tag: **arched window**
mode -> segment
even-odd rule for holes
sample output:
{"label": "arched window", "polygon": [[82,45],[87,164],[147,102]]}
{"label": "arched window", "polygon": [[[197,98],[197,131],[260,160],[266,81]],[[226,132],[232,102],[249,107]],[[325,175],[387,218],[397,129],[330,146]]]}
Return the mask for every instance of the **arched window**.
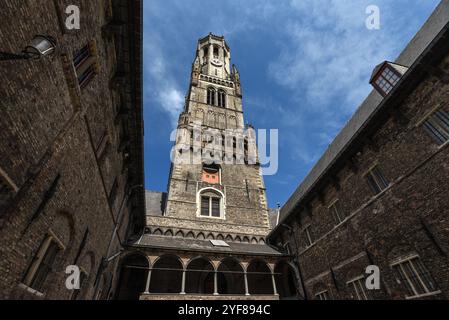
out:
{"label": "arched window", "polygon": [[220,192],[216,191],[212,189],[207,189],[199,194],[199,216],[203,217],[216,218],[224,218],[224,211],[223,198]]}
{"label": "arched window", "polygon": [[209,87],[207,91],[207,104],[212,106],[216,105],[216,90],[214,88],[210,87]]}
{"label": "arched window", "polygon": [[218,59],[219,57],[219,48],[216,46],[214,46],[213,51],[213,55],[215,59]]}
{"label": "arched window", "polygon": [[225,108],[226,106],[226,92],[223,90],[219,90],[218,93],[218,106],[221,107]]}
{"label": "arched window", "polygon": [[249,265],[247,269],[247,278],[249,290],[250,294],[260,295],[269,294],[273,294],[274,290],[273,285],[271,272],[269,268],[265,262],[261,260],[253,260]]}

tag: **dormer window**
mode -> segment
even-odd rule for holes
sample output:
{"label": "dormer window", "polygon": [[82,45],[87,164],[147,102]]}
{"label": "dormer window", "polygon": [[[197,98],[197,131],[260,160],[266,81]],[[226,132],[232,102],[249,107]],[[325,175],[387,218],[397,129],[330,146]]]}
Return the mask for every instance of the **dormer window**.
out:
{"label": "dormer window", "polygon": [[383,62],[374,69],[370,82],[373,86],[382,96],[386,97],[393,89],[408,69],[407,67],[393,63],[389,62]]}

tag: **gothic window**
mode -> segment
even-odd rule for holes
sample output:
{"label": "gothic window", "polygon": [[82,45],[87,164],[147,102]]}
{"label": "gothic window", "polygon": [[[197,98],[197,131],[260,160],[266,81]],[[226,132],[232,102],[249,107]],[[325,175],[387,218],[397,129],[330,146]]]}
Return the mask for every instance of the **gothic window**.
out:
{"label": "gothic window", "polygon": [[442,145],[448,141],[449,141],[449,114],[444,110],[438,110],[432,114],[424,123],[424,127],[427,132],[434,138],[438,145]]}
{"label": "gothic window", "polygon": [[437,291],[436,285],[430,273],[417,255],[408,258],[400,261],[392,265],[393,270],[395,271],[398,282],[402,284],[407,293],[407,298],[417,298],[429,295],[433,295],[441,292]]}
{"label": "gothic window", "polygon": [[216,90],[214,88],[210,87],[207,91],[207,104],[210,105],[214,106],[216,103]]}
{"label": "gothic window", "polygon": [[218,93],[218,106],[221,107],[225,108],[226,106],[226,92],[223,90],[219,90]]}
{"label": "gothic window", "polygon": [[351,289],[353,293],[353,298],[357,299],[358,300],[367,300],[371,299],[366,288],[365,283],[365,278],[362,276],[348,282],[347,284]]}
{"label": "gothic window", "polygon": [[200,217],[219,218],[223,218],[223,199],[220,193],[214,190],[208,189],[200,194]]}
{"label": "gothic window", "polygon": [[220,184],[220,168],[218,165],[212,164],[210,165],[203,165],[202,176],[202,181],[211,184]]}
{"label": "gothic window", "polygon": [[96,48],[94,42],[91,42],[85,46],[74,54],[73,63],[80,88],[84,88],[98,72],[99,67],[96,56]]}
{"label": "gothic window", "polygon": [[216,46],[214,46],[213,53],[214,58],[217,59],[219,58],[219,48]]}
{"label": "gothic window", "polygon": [[366,175],[366,178],[368,183],[373,191],[376,195],[387,189],[390,184],[383,174],[377,166],[376,166],[370,170]]}
{"label": "gothic window", "polygon": [[29,287],[42,293],[43,286],[48,276],[53,270],[56,259],[58,255],[63,248],[59,240],[49,234],[45,239],[41,245],[31,264],[28,269],[23,281],[24,284]]}

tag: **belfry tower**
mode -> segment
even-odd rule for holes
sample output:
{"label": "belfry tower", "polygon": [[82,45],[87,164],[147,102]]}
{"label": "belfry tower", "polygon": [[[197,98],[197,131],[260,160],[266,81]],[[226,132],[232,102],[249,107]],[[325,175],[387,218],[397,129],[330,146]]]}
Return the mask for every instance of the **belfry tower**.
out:
{"label": "belfry tower", "polygon": [[[245,125],[242,102],[242,92],[239,72],[231,63],[231,51],[224,38],[210,34],[199,40],[192,68],[190,84],[187,94],[184,109],[179,118],[167,193],[147,192],[146,198],[147,213],[145,234],[130,245],[135,252],[123,260],[126,268],[122,269],[122,278],[128,278],[128,287],[120,289],[124,298],[133,295],[137,285],[141,299],[166,299],[168,295],[175,299],[218,299],[236,295],[246,299],[279,299],[277,283],[288,266],[285,256],[265,243],[265,238],[271,229],[268,212],[265,189],[256,150],[254,133],[251,126]],[[132,290],[129,283],[136,283]]]}

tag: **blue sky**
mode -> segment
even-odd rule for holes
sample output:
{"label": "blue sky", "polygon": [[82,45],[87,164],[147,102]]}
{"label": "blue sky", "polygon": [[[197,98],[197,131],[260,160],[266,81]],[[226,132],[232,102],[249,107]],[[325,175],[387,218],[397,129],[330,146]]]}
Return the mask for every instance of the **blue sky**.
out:
{"label": "blue sky", "polygon": [[[170,164],[170,134],[182,109],[198,39],[211,32],[218,35],[224,35],[231,49],[233,63],[237,65],[242,78],[243,102],[246,122],[253,124],[256,128],[279,129],[279,169],[277,175],[265,177],[269,205],[274,208],[278,202],[283,205],[371,90],[368,80],[374,66],[385,60],[394,60],[422,25],[438,4],[439,0],[293,0],[289,1],[237,0],[216,1],[204,0],[144,0],[144,109],[145,131],[145,162],[146,188],[151,190],[166,191]],[[368,5],[378,5],[381,16],[381,30],[369,30],[364,26],[367,15],[365,11]]]}

